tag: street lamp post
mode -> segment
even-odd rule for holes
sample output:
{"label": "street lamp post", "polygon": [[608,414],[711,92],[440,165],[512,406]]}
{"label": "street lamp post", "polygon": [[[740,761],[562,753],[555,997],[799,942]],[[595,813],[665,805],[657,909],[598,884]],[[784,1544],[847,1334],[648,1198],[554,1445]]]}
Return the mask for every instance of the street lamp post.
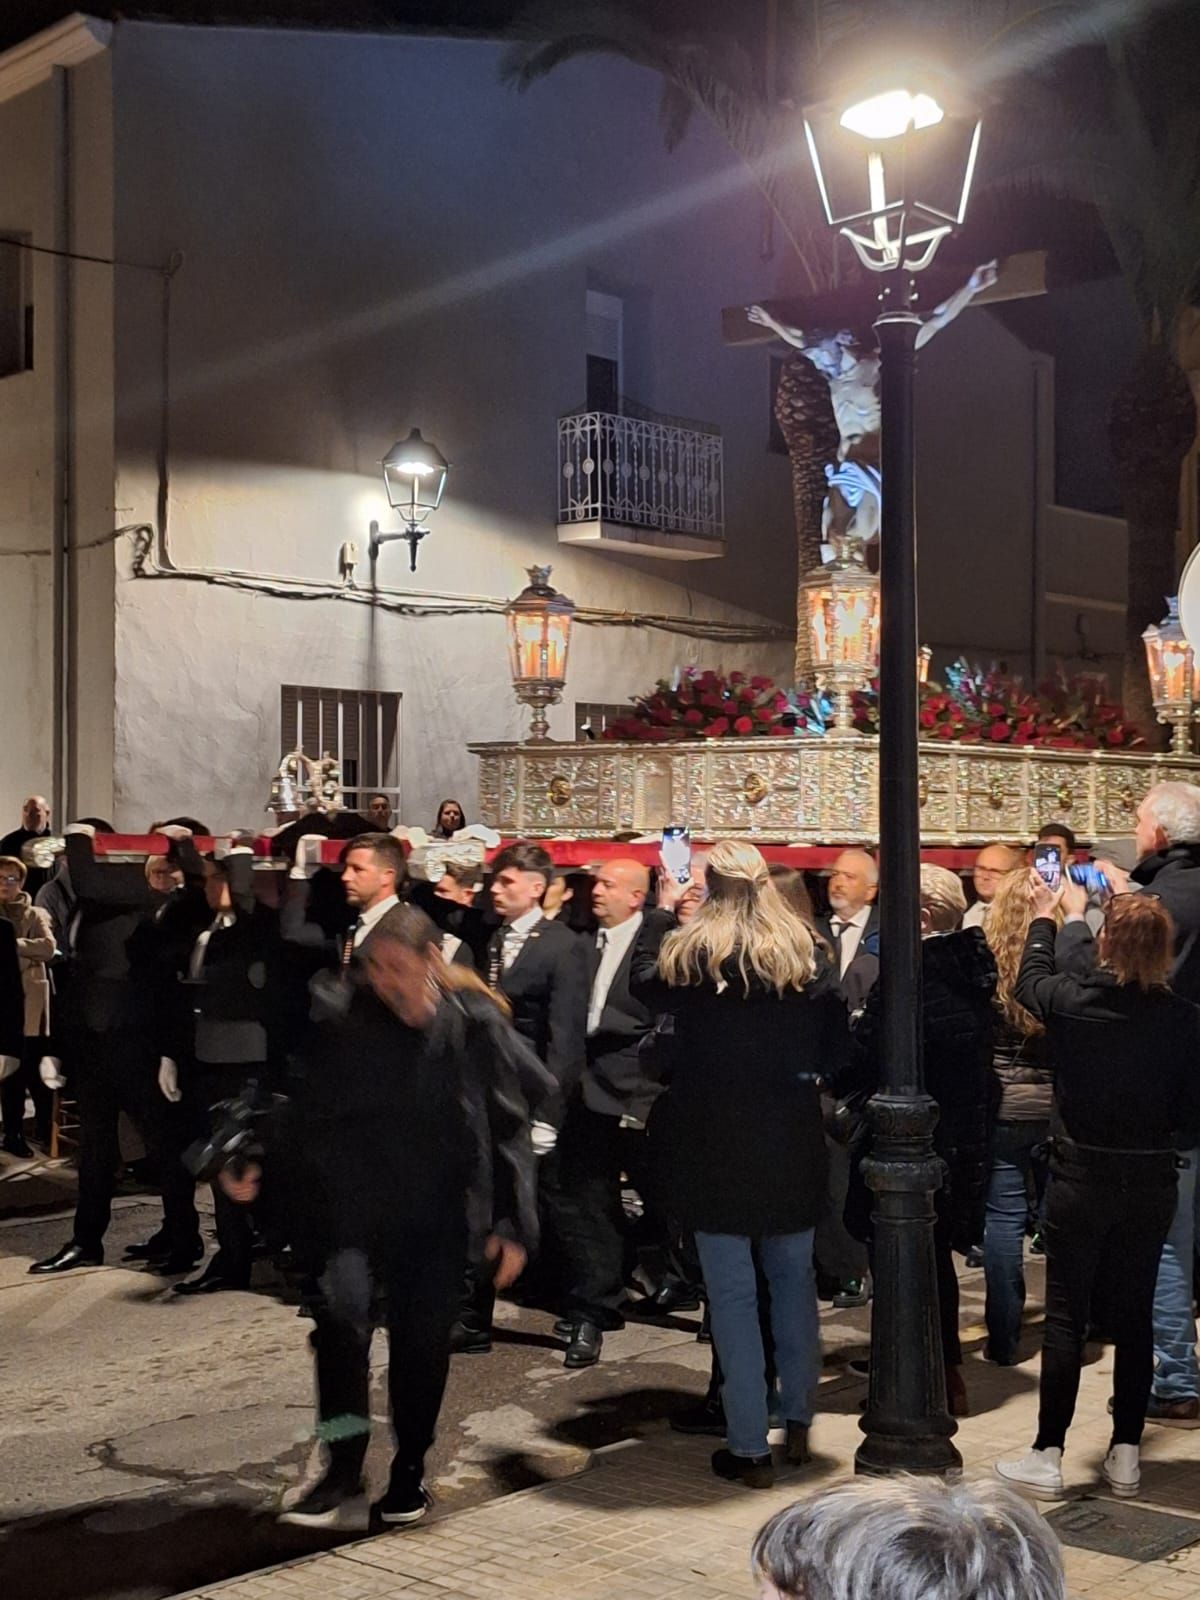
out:
{"label": "street lamp post", "polygon": [[891,84],[877,84],[806,113],[805,130],[828,223],[848,238],[864,267],[883,276],[876,330],[880,347],[881,463],[879,746],[881,1085],[867,1107],[873,1145],[862,1170],[874,1195],[874,1279],[869,1396],[855,1463],[858,1472],[950,1474],[962,1468],[947,1407],[934,1251],[935,1198],[943,1172],[932,1141],[938,1109],[923,1087],[921,1003],[922,967],[919,916],[918,658],[913,384],[918,331],[913,275],[929,265],[941,240],[964,218],[979,139],[979,119],[956,110],[950,86],[912,68]]}

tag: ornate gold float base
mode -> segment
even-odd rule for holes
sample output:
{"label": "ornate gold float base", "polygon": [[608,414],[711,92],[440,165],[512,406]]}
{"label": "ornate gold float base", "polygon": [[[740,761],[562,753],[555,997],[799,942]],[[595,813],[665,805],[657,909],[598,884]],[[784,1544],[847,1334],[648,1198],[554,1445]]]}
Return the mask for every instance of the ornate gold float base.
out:
{"label": "ornate gold float base", "polygon": [[[698,838],[743,837],[771,843],[875,843],[878,831],[878,745],[874,739],[763,739],[670,743],[498,744],[470,745],[479,759],[481,820],[509,836],[591,838],[685,824]],[[926,742],[919,747],[923,842],[929,845],[971,845],[996,840],[1027,843],[1045,821],[1064,821],[1084,840],[1128,834],[1141,799],[1153,784],[1172,778],[1200,784],[1200,757],[1002,749]]]}

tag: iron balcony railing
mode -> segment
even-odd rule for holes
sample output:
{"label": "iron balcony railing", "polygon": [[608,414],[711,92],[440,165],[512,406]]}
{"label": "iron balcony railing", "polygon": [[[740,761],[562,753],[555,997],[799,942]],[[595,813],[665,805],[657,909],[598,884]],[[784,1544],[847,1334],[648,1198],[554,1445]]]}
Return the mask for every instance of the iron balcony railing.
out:
{"label": "iron balcony railing", "polygon": [[585,410],[559,420],[559,525],[601,521],[718,541],[724,538],[723,445],[720,433],[701,424],[658,418],[633,405],[621,414]]}

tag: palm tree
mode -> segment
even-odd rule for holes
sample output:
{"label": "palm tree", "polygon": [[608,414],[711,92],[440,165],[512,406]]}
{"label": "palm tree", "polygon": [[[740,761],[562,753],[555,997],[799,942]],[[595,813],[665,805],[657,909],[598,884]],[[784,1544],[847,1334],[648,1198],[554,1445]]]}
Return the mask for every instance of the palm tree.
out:
{"label": "palm tree", "polygon": [[[1180,467],[1197,434],[1191,390],[1176,357],[1180,331],[1200,280],[1200,103],[1183,74],[1195,57],[1195,37],[1184,14],[1160,16],[1132,41],[1107,39],[1100,28],[1113,25],[1111,6],[1010,4],[1010,0],[928,0],[901,7],[871,0],[784,0],[781,98],[773,70],[758,67],[741,43],[709,28],[696,31],[655,21],[645,0],[579,0],[572,6],[538,0],[519,15],[502,71],[506,80],[523,90],[567,60],[595,52],[618,54],[661,75],[660,115],[667,148],[678,146],[695,115],[704,116],[746,164],[793,253],[802,282],[814,295],[858,270],[829,246],[808,171],[796,158],[795,104],[810,97],[828,63],[854,51],[856,37],[880,37],[894,24],[931,35],[998,102],[989,141],[993,154],[980,184],[1034,180],[1094,205],[1137,307],[1144,337],[1139,356],[1111,399],[1110,440],[1129,532],[1124,693],[1127,713],[1148,731],[1155,727],[1140,635],[1174,587]],[[822,486],[810,468],[831,421],[797,359],[781,385],[779,418],[792,451],[796,517],[802,559],[816,542]],[[769,14],[778,17],[779,0],[767,0]]]}

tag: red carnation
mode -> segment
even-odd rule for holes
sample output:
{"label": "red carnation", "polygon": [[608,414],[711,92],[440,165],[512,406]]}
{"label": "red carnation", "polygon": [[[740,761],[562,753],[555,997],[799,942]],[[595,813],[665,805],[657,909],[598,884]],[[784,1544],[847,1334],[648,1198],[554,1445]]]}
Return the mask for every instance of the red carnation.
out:
{"label": "red carnation", "polygon": [[683,722],[690,726],[699,726],[703,721],[703,714],[698,708],[692,707],[683,712]]}
{"label": "red carnation", "polygon": [[920,712],[919,721],[922,728],[930,728],[934,726],[936,722],[936,717],[933,711],[926,709]]}
{"label": "red carnation", "polygon": [[784,724],[777,724],[768,729],[770,736],[791,736],[793,730]]}
{"label": "red carnation", "polygon": [[755,710],[754,716],[759,722],[770,723],[776,714],[776,710],[769,706],[761,706]]}
{"label": "red carnation", "polygon": [[751,717],[743,715],[737,718],[733,724],[733,729],[735,733],[742,735],[750,734],[753,730],[753,721]]}
{"label": "red carnation", "polygon": [[953,738],[953,728],[948,724],[941,724],[936,729],[935,736],[940,739],[947,740]]}
{"label": "red carnation", "polygon": [[1122,728],[1118,727],[1113,727],[1108,730],[1106,737],[1108,745],[1118,746],[1124,743],[1125,734]]}
{"label": "red carnation", "polygon": [[773,688],[773,679],[762,675],[756,675],[750,679],[751,687],[758,692],[762,692]]}
{"label": "red carnation", "polygon": [[704,735],[711,738],[723,736],[728,730],[730,720],[726,717],[718,717],[706,727],[703,730]]}
{"label": "red carnation", "polygon": [[992,741],[999,742],[1006,740],[1009,736],[1010,730],[1008,723],[1001,721],[995,721],[991,726],[989,730],[989,737]]}

